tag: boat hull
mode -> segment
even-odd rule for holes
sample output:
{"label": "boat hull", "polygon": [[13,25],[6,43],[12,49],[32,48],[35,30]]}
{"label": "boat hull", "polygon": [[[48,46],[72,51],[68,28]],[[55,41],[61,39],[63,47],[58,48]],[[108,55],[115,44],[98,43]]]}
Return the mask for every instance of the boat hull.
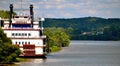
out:
{"label": "boat hull", "polygon": [[23,45],[23,47],[21,47],[18,45],[16,45],[20,48],[22,48],[21,54],[18,56],[23,57],[44,57],[48,54],[45,52],[45,46],[41,47],[37,47],[34,45],[29,45],[25,44],[27,45]]}

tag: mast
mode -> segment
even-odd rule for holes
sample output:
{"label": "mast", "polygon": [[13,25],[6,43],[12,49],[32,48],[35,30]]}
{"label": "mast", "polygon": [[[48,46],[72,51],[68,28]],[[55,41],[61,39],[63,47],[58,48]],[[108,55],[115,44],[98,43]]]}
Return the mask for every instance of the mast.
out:
{"label": "mast", "polygon": [[10,24],[9,22],[9,27],[11,27],[12,19],[13,14],[12,16],[13,12],[13,4],[10,4],[10,16],[9,20]]}
{"label": "mast", "polygon": [[31,26],[33,29],[33,24],[34,14],[33,9],[33,5],[31,3],[30,7],[30,11],[31,23],[32,24]]}

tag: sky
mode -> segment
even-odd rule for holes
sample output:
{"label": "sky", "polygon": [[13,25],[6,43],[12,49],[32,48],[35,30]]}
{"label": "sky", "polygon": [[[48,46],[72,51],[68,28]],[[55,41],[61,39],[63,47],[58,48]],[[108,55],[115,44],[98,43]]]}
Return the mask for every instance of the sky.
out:
{"label": "sky", "polygon": [[[14,6],[14,10],[17,14],[21,14],[21,12],[24,12],[24,14],[28,14],[29,13],[28,9],[29,11],[29,5],[32,4],[33,4],[34,8],[34,15],[35,13],[34,17],[39,18],[39,17],[52,18],[73,18],[88,17],[95,17],[110,18],[120,18],[120,0],[22,0],[22,3],[21,0],[0,0],[0,10],[9,10],[9,4],[11,4],[11,2]],[[20,11],[22,10],[18,10],[22,8],[24,10]]]}

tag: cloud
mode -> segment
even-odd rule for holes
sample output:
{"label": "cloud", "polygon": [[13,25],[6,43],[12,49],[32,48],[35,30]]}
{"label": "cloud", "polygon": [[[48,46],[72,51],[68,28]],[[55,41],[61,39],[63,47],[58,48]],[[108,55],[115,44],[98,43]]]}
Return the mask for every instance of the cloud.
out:
{"label": "cloud", "polygon": [[92,9],[88,10],[88,13],[91,14],[96,14],[98,12],[96,10]]}
{"label": "cloud", "polygon": [[45,16],[46,18],[50,18],[51,17],[52,18],[57,17],[53,14],[46,14]]}
{"label": "cloud", "polygon": [[[119,8],[120,4],[119,5],[120,1],[120,0],[23,0],[23,8],[29,9],[29,5],[32,4],[34,5],[34,11],[37,16],[40,16],[36,14],[39,14],[44,13],[48,16],[47,17],[51,16],[52,17],[73,17],[88,16],[101,16],[105,17],[103,16],[108,17],[120,17],[120,6]],[[11,0],[11,1],[5,0],[0,0],[0,9],[5,9],[5,10],[9,9],[9,4],[12,2],[13,2],[15,8],[19,8],[21,7],[20,4],[21,4],[20,0]]]}
{"label": "cloud", "polygon": [[73,14],[69,13],[64,13],[64,15],[62,16],[66,17],[70,18],[68,17],[73,17]]}

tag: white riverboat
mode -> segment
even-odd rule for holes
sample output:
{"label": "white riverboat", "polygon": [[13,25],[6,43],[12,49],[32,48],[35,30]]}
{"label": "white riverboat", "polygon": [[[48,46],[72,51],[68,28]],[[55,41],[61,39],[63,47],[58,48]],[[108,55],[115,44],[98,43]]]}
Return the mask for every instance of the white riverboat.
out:
{"label": "white riverboat", "polygon": [[[34,21],[33,15],[34,16],[33,12],[34,14],[33,9],[33,5],[30,5],[30,15],[28,16],[23,15],[21,16],[13,16],[13,4],[10,4],[10,17],[9,21],[4,21],[3,25],[4,25],[2,28],[6,34],[7,36],[7,37],[11,38],[13,44],[19,46],[20,49],[22,53],[21,52],[20,56],[31,56],[29,57],[34,56],[45,56],[47,54],[46,51],[46,37],[47,36],[43,35],[43,26],[41,26],[39,27],[40,24],[39,23],[41,22],[37,21],[39,22],[34,22]],[[44,21],[44,18],[41,18],[41,21]]]}

